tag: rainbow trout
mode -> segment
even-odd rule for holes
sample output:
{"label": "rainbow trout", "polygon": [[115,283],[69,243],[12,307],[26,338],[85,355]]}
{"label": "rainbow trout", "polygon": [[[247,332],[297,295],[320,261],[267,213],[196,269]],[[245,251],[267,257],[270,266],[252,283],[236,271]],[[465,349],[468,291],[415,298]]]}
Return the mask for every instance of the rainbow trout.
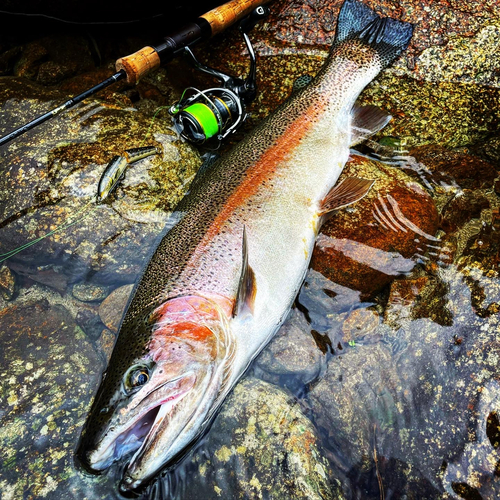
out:
{"label": "rainbow trout", "polygon": [[412,35],[412,25],[379,16],[358,1],[346,0],[339,15],[335,43],[321,71],[306,85],[298,90],[240,143],[196,178],[188,195],[179,204],[174,215],[176,223],[165,233],[137,285],[120,328],[119,336],[84,429],[77,454],[87,469],[100,472],[125,455],[130,456],[121,484],[122,491],[135,489],[146,483],[205,430],[232,387],[284,321],[301,286],[321,223],[332,212],[365,196],[372,181],[350,178],[334,186],[349,156],[349,147],[384,127],[390,116],[372,107],[356,107],[354,102],[365,86],[406,48]]}

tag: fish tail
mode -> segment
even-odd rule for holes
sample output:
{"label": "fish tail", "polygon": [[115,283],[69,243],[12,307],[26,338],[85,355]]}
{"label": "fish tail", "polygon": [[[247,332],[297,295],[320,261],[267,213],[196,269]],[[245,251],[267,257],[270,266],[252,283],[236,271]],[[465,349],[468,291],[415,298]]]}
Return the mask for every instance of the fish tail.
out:
{"label": "fish tail", "polygon": [[359,39],[376,50],[380,58],[383,67],[387,66],[401,54],[407,47],[412,36],[413,30],[413,24],[389,18],[382,18],[372,10],[357,0],[345,0],[339,15],[334,47],[347,40]]}

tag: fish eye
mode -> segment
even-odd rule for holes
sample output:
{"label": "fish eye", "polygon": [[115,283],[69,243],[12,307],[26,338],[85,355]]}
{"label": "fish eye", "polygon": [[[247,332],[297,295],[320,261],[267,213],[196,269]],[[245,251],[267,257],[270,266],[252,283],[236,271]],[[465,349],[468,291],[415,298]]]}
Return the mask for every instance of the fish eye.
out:
{"label": "fish eye", "polygon": [[143,369],[139,370],[137,370],[133,372],[130,378],[130,384],[134,387],[140,386],[145,384],[149,379],[149,372]]}
{"label": "fish eye", "polygon": [[127,394],[134,392],[144,385],[149,381],[151,374],[151,368],[148,366],[143,364],[139,364],[133,366],[127,370],[123,380],[123,388]]}

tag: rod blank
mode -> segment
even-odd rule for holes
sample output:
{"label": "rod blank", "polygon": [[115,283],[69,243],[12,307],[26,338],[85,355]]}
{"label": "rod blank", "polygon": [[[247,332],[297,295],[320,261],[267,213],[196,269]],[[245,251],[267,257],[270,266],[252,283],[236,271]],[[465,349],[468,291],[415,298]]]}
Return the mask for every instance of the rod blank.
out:
{"label": "rod blank", "polygon": [[102,90],[112,84],[127,77],[125,70],[120,70],[107,79],[93,87],[70,99],[61,105],[46,113],[36,118],[28,123],[8,134],[0,139],[0,146],[1,146],[41,124],[62,112],[74,106],[88,97]]}

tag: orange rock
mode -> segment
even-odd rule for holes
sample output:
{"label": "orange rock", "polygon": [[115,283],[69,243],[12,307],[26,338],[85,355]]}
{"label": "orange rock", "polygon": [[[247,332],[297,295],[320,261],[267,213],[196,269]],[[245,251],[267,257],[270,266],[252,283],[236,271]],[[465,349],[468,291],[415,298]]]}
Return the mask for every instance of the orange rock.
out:
{"label": "orange rock", "polygon": [[375,184],[368,196],[348,209],[335,214],[322,228],[312,258],[312,267],[336,283],[360,291],[365,298],[375,293],[398,276],[409,273],[419,258],[427,258],[423,255],[430,249],[433,254],[438,252],[440,242],[434,236],[438,226],[439,216],[433,200],[422,187],[399,169],[365,158],[357,156],[348,163],[340,180],[347,176],[354,176],[376,180]]}
{"label": "orange rock", "polygon": [[483,189],[493,187],[495,178],[499,175],[493,165],[477,157],[463,152],[453,151],[437,145],[426,145],[424,146],[415,147],[410,150],[410,155],[415,157],[417,161],[422,163],[430,170],[438,176],[449,175],[461,188],[468,189]]}

